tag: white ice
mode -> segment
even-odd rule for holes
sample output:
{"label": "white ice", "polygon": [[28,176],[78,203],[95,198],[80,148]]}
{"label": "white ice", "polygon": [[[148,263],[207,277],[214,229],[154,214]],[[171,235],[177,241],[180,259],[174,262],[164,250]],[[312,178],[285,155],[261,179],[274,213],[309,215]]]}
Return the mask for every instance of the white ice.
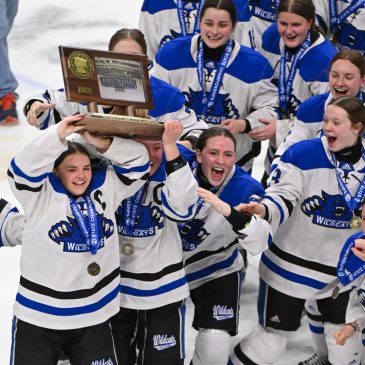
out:
{"label": "white ice", "polygon": [[[63,84],[58,49],[58,45],[83,47],[98,49],[107,49],[108,40],[117,29],[124,27],[137,27],[142,0],[61,0],[24,0],[19,2],[19,10],[12,30],[8,39],[11,67],[19,82],[18,93],[18,112],[20,116],[20,122],[17,126],[0,127],[0,196],[17,203],[7,184],[6,173],[10,159],[39,132],[33,127],[28,126],[22,112],[25,99],[48,88],[60,88]],[[8,364],[11,341],[12,306],[15,298],[19,276],[20,248],[1,248],[0,253],[0,364]],[[257,258],[249,257],[249,267],[242,293],[239,334],[232,339],[232,344],[238,342],[241,337],[253,329],[257,323],[256,304],[258,275],[257,274]],[[309,332],[305,321],[304,325],[291,338],[286,356],[275,365],[293,365],[312,354]],[[195,332],[190,326],[192,307],[189,301],[188,306],[187,341],[187,353],[189,362],[193,351]],[[253,175],[260,179],[262,172],[263,156],[259,158]]]}

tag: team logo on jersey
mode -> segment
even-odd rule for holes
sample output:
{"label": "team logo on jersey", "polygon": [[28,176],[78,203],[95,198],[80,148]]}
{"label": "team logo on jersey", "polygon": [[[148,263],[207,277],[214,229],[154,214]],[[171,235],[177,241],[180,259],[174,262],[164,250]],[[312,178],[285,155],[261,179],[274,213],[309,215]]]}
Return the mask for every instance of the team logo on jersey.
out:
{"label": "team logo on jersey", "polygon": [[261,19],[273,22],[276,20],[277,9],[276,8],[276,1],[270,0],[250,0],[249,3],[252,9],[251,12],[252,15]]}
{"label": "team logo on jersey", "polygon": [[154,335],[153,338],[153,347],[159,351],[160,351],[176,346],[176,340],[174,335],[171,335],[169,338],[167,334],[164,335]]}
{"label": "team logo on jersey", "polygon": [[228,119],[239,119],[239,113],[237,109],[233,104],[230,94],[217,94],[215,100],[214,105],[208,110],[205,116],[203,115],[204,111],[204,106],[202,103],[203,95],[203,91],[193,91],[190,87],[188,92],[184,92],[187,102],[188,107],[194,110],[199,120],[200,119],[204,119],[206,123],[214,124],[219,125],[223,120]]}
{"label": "team logo on jersey", "polygon": [[114,364],[113,360],[109,358],[110,359],[106,359],[96,360],[91,362],[91,365],[114,365]]}
{"label": "team logo on jersey", "polygon": [[[85,252],[90,251],[89,245],[85,242],[85,238],[75,218],[71,217],[67,217],[67,220],[61,221],[51,227],[51,228],[48,232],[48,236],[55,242],[58,244],[63,244],[63,248],[64,252]],[[101,214],[97,214],[97,218],[98,224],[97,223],[99,241],[98,242],[98,249],[104,247],[104,239],[109,237],[113,234],[114,230],[114,224],[111,220],[106,218]]]}
{"label": "team logo on jersey", "polygon": [[182,244],[183,250],[187,252],[195,250],[209,235],[209,234],[204,227],[204,221],[198,219],[194,219],[186,223],[182,223],[178,225],[180,234],[182,240]]}
{"label": "team logo on jersey", "polygon": [[214,305],[213,308],[213,318],[214,318],[219,321],[230,319],[234,317],[234,312],[233,308],[230,308],[226,306],[216,305]]}
{"label": "team logo on jersey", "polygon": [[123,206],[119,207],[116,213],[116,219],[118,230],[119,235],[133,237],[147,237],[155,235],[157,229],[161,229],[164,227],[165,215],[163,211],[157,206],[152,206],[152,202],[147,206],[141,206],[140,211],[137,217],[136,216],[136,221],[132,231],[132,234],[128,233],[125,224],[125,220]]}
{"label": "team logo on jersey", "polygon": [[343,196],[339,194],[335,195],[330,195],[323,191],[322,192],[322,197],[315,195],[304,200],[301,206],[301,211],[309,217],[313,216],[312,221],[313,223],[320,226],[341,229],[350,229],[350,220],[352,216],[352,213],[348,207]]}

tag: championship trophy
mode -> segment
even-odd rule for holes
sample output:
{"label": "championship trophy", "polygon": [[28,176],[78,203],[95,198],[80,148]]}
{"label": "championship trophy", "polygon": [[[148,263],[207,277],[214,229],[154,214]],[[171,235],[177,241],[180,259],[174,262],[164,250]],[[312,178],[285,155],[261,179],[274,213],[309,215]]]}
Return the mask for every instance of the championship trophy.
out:
{"label": "championship trophy", "polygon": [[[60,46],[59,48],[66,95],[68,101],[88,103],[88,112],[83,120],[79,121],[75,125],[83,125],[87,131],[93,134],[104,135],[112,135],[132,138],[161,139],[164,125],[152,119],[136,116],[136,110],[142,111],[153,108],[153,104],[147,67],[147,57],[143,55],[129,54],[87,49],[66,47]],[[109,114],[97,113],[97,104],[113,107],[113,111],[117,110],[118,114]]]}

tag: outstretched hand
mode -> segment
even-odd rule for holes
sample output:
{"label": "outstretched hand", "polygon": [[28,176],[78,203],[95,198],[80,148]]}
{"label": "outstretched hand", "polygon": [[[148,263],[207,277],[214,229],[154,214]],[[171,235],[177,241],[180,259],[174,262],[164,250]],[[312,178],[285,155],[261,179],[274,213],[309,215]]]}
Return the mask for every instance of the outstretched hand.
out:
{"label": "outstretched hand", "polygon": [[27,113],[26,118],[28,123],[33,126],[37,126],[38,122],[38,117],[44,112],[50,109],[54,109],[56,105],[55,103],[46,103],[39,101],[34,101],[31,106],[28,112]]}
{"label": "outstretched hand", "polygon": [[274,118],[260,118],[259,121],[265,126],[257,128],[256,128],[251,131],[248,133],[249,137],[250,137],[258,141],[266,140],[271,138],[271,137],[275,136],[276,130],[276,126],[277,120]]}
{"label": "outstretched hand", "polygon": [[197,187],[197,192],[200,197],[204,199],[204,203],[205,202],[209,204],[219,213],[227,217],[231,214],[231,209],[230,205],[221,200],[220,198],[210,191],[200,187],[198,189]]}
{"label": "outstretched hand", "polygon": [[232,133],[233,134],[243,133],[246,129],[246,121],[242,119],[226,119],[221,122],[220,126],[226,129]]}
{"label": "outstretched hand", "polygon": [[352,337],[352,336],[355,332],[355,329],[350,325],[347,324],[345,325],[335,332],[333,336],[336,341],[336,344],[339,345],[344,346],[347,340]]}
{"label": "outstretched hand", "polygon": [[249,213],[251,214],[255,214],[261,217],[262,219],[265,215],[265,207],[263,204],[256,202],[252,202],[248,203],[242,203],[235,207],[235,209],[241,212]]}
{"label": "outstretched hand", "polygon": [[58,125],[57,131],[59,139],[62,141],[64,141],[66,137],[72,134],[80,131],[86,127],[83,125],[76,126],[74,123],[82,120],[86,116],[83,114],[76,114],[78,115],[69,116],[63,119]]}

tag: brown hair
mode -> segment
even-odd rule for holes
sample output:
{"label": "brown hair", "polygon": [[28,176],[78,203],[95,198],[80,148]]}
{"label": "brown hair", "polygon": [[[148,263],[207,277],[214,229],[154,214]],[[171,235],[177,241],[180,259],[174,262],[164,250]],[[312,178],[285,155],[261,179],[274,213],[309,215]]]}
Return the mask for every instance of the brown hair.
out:
{"label": "brown hair", "polygon": [[201,21],[204,15],[205,11],[209,8],[214,8],[220,10],[224,10],[228,12],[234,27],[237,22],[237,13],[236,6],[233,0],[206,0],[202,8],[199,21],[200,20]]}
{"label": "brown hair", "polygon": [[349,61],[355,66],[359,69],[360,74],[361,78],[365,76],[365,58],[360,52],[353,50],[343,50],[339,52],[332,58],[332,59],[330,63],[330,69],[331,69],[334,63],[338,60],[347,60]]}
{"label": "brown hair", "polygon": [[90,156],[86,148],[81,144],[77,142],[75,142],[67,141],[67,150],[66,150],[55,160],[54,164],[54,168],[57,168],[65,159],[67,157],[73,154],[80,153],[86,155],[90,160]]}
{"label": "brown hair", "polygon": [[315,7],[312,1],[313,0],[281,0],[278,6],[277,14],[279,15],[282,12],[286,12],[298,15],[303,17],[307,20],[312,22],[311,27],[315,27]]}
{"label": "brown hair", "polygon": [[226,137],[232,140],[234,144],[234,148],[236,151],[236,142],[235,138],[231,132],[224,128],[220,127],[212,127],[208,129],[203,131],[203,132],[199,137],[196,146],[196,150],[202,151],[205,147],[209,139],[216,136],[221,136]]}
{"label": "brown hair", "polygon": [[123,28],[119,30],[111,37],[108,48],[110,52],[111,51],[112,51],[116,44],[122,40],[127,39],[131,39],[133,40],[141,46],[143,53],[143,54],[147,54],[147,47],[144,35],[143,34],[139,29],[131,28]]}
{"label": "brown hair", "polygon": [[363,103],[358,99],[354,97],[348,96],[343,96],[333,100],[328,104],[342,108],[347,113],[350,120],[353,126],[358,123],[362,123],[362,128],[359,134],[360,135],[362,134],[365,128],[365,107]]}

